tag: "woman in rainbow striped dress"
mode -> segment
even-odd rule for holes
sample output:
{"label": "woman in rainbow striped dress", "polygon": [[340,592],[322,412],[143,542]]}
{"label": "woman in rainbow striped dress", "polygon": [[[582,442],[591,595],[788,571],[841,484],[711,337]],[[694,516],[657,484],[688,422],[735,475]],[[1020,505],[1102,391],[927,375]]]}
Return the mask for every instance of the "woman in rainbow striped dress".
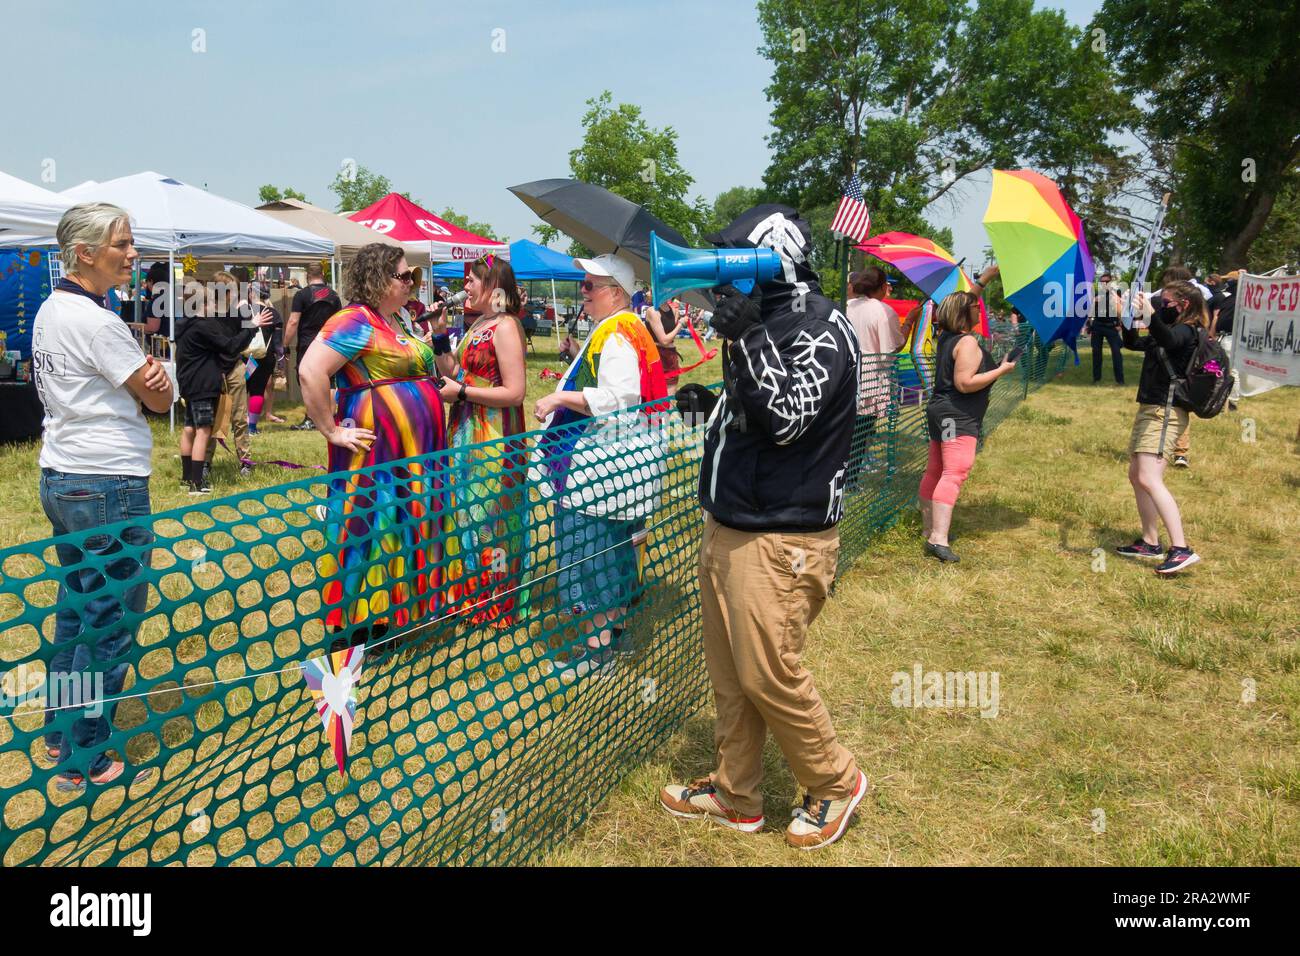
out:
{"label": "woman in rainbow striped dress", "polygon": [[[329,319],[301,361],[300,373],[307,416],[329,441],[330,500],[326,509],[327,535],[339,549],[318,558],[317,571],[326,581],[323,592],[328,632],[349,631],[340,641],[350,645],[381,640],[390,628],[406,629],[435,614],[439,606],[441,541],[439,521],[443,460],[435,455],[446,447],[445,418],[433,348],[402,327],[395,315],[409,296],[412,273],[399,246],[376,243],[363,247],[348,266],[346,279],[353,302]],[[331,378],[337,390],[337,408],[330,409]]]}

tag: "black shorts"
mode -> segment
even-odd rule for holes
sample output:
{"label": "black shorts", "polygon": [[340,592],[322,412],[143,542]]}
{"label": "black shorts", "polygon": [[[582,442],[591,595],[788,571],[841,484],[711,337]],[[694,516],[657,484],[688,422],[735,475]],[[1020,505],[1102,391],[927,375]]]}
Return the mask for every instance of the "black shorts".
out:
{"label": "black shorts", "polygon": [[314,329],[306,331],[300,329],[297,340],[296,356],[294,365],[295,377],[299,385],[299,390],[301,394],[301,380],[298,374],[298,368],[308,349],[317,336],[319,329]]}
{"label": "black shorts", "polygon": [[214,423],[217,399],[185,399],[185,407],[184,426],[197,428],[210,427]]}

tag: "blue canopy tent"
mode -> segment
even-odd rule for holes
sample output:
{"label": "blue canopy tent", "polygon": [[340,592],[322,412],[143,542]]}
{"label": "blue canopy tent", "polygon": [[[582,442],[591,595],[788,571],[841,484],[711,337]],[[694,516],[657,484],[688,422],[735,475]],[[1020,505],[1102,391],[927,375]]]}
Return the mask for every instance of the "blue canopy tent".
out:
{"label": "blue canopy tent", "polygon": [[[510,243],[510,263],[518,280],[580,281],[585,273],[573,267],[571,257],[525,239]],[[463,278],[465,264],[461,262],[451,262],[434,266],[431,271],[433,276],[446,279]]]}
{"label": "blue canopy tent", "polygon": [[[558,323],[559,307],[554,285],[555,281],[582,281],[585,272],[573,266],[572,257],[550,249],[537,243],[525,239],[510,243],[510,262],[517,281],[550,280],[552,289],[552,296]],[[465,262],[454,262],[432,266],[431,276],[444,279],[461,279],[464,275]]]}

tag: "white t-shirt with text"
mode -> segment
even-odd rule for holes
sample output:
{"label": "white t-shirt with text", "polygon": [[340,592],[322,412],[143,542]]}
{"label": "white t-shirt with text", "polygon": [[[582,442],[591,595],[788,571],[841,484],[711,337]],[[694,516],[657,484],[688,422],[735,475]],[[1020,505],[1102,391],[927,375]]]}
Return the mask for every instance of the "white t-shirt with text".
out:
{"label": "white t-shirt with text", "polygon": [[151,472],[152,433],[136,399],[124,383],[147,361],[130,330],[117,315],[100,307],[89,297],[57,290],[40,307],[33,323],[32,341],[34,377],[45,411],[39,466],[76,474],[148,476]]}

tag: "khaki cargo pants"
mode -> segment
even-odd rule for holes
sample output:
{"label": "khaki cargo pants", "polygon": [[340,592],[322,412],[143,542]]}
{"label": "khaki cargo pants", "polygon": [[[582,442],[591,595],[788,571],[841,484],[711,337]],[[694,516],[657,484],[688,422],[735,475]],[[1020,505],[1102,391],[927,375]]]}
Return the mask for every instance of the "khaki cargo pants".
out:
{"label": "khaki cargo pants", "polygon": [[809,533],[746,532],[730,529],[706,514],[699,566],[705,657],[715,696],[717,768],[712,777],[722,799],[743,816],[761,815],[762,753],[768,729],[774,735],[798,783],[817,799],[845,799],[857,785],[858,771],[854,758],[837,740],[829,715],[801,659],[807,630],[823,606],[835,574],[839,551],[838,530]]}
{"label": "khaki cargo pants", "polygon": [[[251,442],[248,426],[248,394],[246,382],[246,363],[241,359],[230,372],[225,374],[223,389],[229,398],[230,412],[230,433],[234,446],[234,450],[241,462],[251,460]],[[206,453],[207,460],[213,460],[218,434],[221,427],[221,422],[215,422]]]}

